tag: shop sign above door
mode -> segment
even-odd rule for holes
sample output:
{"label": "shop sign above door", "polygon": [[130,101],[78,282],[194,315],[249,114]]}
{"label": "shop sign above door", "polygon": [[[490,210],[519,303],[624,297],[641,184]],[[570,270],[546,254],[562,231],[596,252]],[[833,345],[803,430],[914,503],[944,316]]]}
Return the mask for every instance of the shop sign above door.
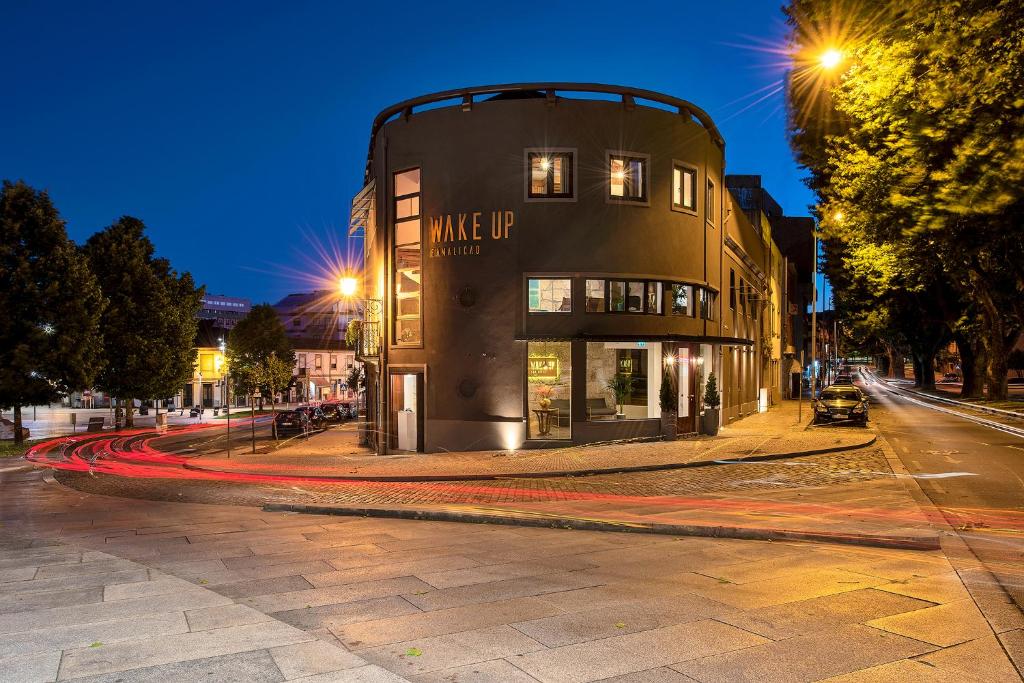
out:
{"label": "shop sign above door", "polygon": [[530,356],[528,359],[528,379],[531,381],[547,381],[556,380],[560,377],[559,368],[559,361],[557,357],[553,356]]}
{"label": "shop sign above door", "polygon": [[476,255],[481,254],[481,245],[486,242],[509,239],[515,221],[514,210],[498,210],[486,212],[471,212],[439,215],[429,217],[430,248],[429,257]]}

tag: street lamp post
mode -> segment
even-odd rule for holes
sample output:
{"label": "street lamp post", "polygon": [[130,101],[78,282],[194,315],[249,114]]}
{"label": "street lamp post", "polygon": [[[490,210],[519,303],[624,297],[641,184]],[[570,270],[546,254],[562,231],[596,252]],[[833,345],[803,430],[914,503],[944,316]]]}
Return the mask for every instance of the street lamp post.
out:
{"label": "street lamp post", "polygon": [[[358,282],[355,277],[341,277],[339,284],[339,290],[342,297],[348,300],[362,302],[364,309],[364,318],[360,323],[360,344],[364,346],[363,336],[368,322],[373,322],[376,326],[374,333],[372,354],[364,354],[365,348],[359,350],[358,356],[375,355],[377,359],[377,368],[374,379],[374,418],[383,425],[382,414],[384,404],[383,400],[381,376],[384,370],[384,341],[382,333],[383,327],[383,301],[379,299],[357,298]],[[386,455],[387,448],[383,435],[378,433],[375,439],[375,451],[377,455]],[[369,321],[365,318],[370,316],[375,320]],[[356,389],[358,402],[358,385]]]}

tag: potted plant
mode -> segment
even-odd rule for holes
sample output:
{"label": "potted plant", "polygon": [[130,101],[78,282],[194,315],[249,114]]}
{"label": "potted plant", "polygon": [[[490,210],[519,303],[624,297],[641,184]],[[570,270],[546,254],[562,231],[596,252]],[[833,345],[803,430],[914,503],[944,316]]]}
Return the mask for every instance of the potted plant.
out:
{"label": "potted plant", "polygon": [[540,408],[545,410],[549,408],[551,404],[551,397],[553,394],[554,387],[551,385],[543,384],[537,387],[536,392]]}
{"label": "potted plant", "polygon": [[702,425],[704,434],[712,436],[718,435],[719,427],[719,418],[720,396],[717,386],[717,381],[713,372],[710,372],[707,380],[703,399],[704,409],[702,421]]}
{"label": "potted plant", "polygon": [[607,381],[606,386],[615,395],[617,413],[615,419],[624,419],[625,416],[623,410],[624,402],[631,392],[633,387],[633,376],[622,373],[616,373],[612,378]]}
{"label": "potted plant", "polygon": [[660,389],[659,400],[661,411],[661,421],[662,435],[665,440],[675,440],[677,437],[677,400],[670,372],[666,369],[662,374],[662,381]]}

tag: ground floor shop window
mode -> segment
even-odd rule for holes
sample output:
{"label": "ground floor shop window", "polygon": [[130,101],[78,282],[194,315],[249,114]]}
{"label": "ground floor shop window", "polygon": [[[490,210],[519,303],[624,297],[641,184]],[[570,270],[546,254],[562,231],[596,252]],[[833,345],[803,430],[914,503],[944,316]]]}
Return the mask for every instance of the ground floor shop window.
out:
{"label": "ground floor shop window", "polygon": [[588,420],[660,418],[660,411],[658,396],[661,381],[662,365],[661,343],[628,342],[587,342],[587,386],[586,411]]}
{"label": "ground floor shop window", "polygon": [[528,342],[526,374],[528,437],[534,439],[569,439],[571,435],[571,348],[570,342]]}

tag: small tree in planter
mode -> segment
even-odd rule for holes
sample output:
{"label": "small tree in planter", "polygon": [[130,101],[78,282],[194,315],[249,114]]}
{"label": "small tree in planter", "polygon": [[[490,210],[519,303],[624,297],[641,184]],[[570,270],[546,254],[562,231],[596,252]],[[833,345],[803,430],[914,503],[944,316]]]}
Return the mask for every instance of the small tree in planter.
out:
{"label": "small tree in planter", "polygon": [[704,406],[703,425],[703,433],[713,436],[717,435],[719,428],[719,418],[720,396],[717,386],[717,380],[713,372],[710,372],[705,387],[703,402]]}
{"label": "small tree in planter", "polygon": [[677,402],[676,396],[670,372],[666,369],[662,374],[662,381],[660,389],[659,400],[661,411],[661,425],[663,438],[667,440],[675,440],[677,436],[677,414],[676,410]]}
{"label": "small tree in planter", "polygon": [[613,378],[609,379],[606,384],[607,388],[614,394],[616,401],[617,412],[616,419],[624,419],[623,405],[626,399],[632,391],[634,381],[632,376],[621,373],[616,373]]}

